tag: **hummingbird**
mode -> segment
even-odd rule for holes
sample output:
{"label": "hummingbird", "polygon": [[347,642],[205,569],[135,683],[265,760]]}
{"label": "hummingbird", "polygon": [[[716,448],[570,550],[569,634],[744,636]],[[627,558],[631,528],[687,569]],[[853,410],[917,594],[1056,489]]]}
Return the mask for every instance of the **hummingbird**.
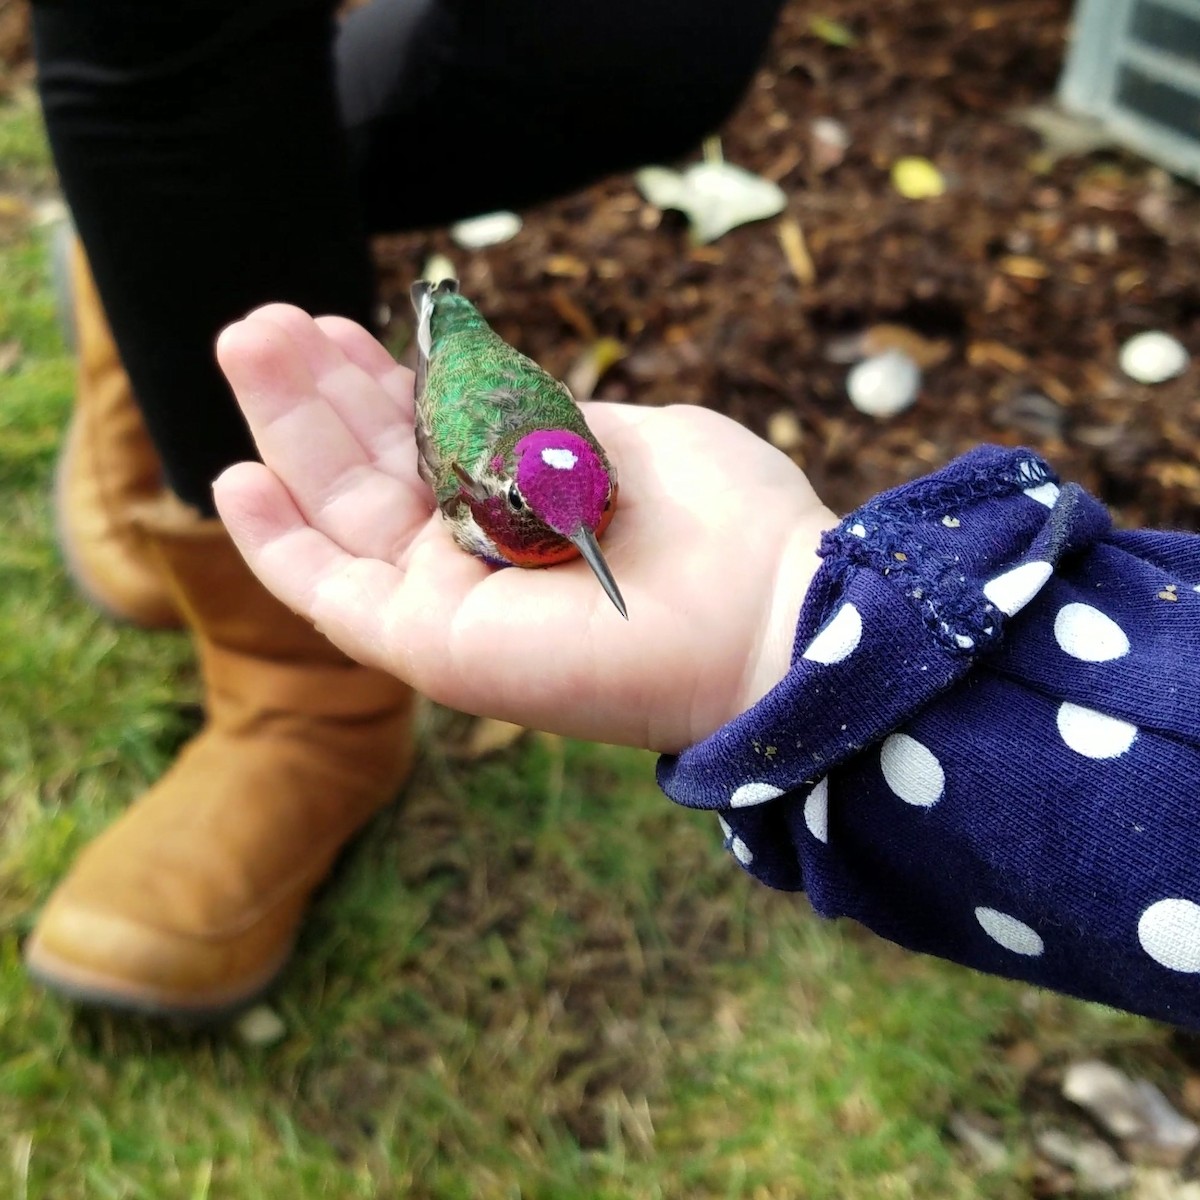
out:
{"label": "hummingbird", "polygon": [[434,491],[438,506],[460,547],[496,566],[543,567],[582,556],[621,615],[628,619],[626,606],[597,541],[613,517],[618,495],[617,474],[566,386],[498,336],[452,279],[414,282],[410,294],[417,316],[418,359],[415,394],[415,420],[419,475]]}

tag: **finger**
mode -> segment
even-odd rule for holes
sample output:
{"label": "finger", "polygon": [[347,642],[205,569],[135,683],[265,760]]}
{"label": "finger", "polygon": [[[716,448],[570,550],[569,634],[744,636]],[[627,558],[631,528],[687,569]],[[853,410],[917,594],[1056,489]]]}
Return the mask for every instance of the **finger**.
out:
{"label": "finger", "polygon": [[306,521],[355,556],[398,562],[429,513],[429,500],[413,469],[412,478],[404,481],[376,468],[339,413],[321,393],[297,341],[325,338],[311,319],[292,336],[277,323],[257,312],[223,331],[217,345],[218,358],[248,420],[263,460],[286,486]]}
{"label": "finger", "polygon": [[411,421],[413,413],[413,388],[415,377],[411,370],[395,360],[384,346],[361,325],[340,316],[318,316],[316,320],[317,325],[342,351],[347,357],[375,379],[393,399],[400,408],[402,416]]}
{"label": "finger", "polygon": [[[411,401],[403,407],[398,406],[395,396],[383,388],[378,377],[344,352],[339,342],[329,337],[321,323],[297,307],[281,304],[269,304],[254,311],[253,317],[273,324],[289,336],[296,351],[306,363],[320,392],[361,445],[369,460],[402,480],[416,477],[416,453],[413,432]],[[344,321],[342,325],[357,328],[353,322]],[[392,363],[383,348],[379,351]]]}

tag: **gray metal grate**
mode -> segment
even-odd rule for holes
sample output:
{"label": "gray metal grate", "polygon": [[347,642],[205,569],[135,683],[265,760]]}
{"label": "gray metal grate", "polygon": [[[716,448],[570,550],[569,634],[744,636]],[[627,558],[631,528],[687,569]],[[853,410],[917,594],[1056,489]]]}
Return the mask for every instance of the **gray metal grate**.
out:
{"label": "gray metal grate", "polygon": [[1060,100],[1067,109],[1099,118],[1116,139],[1174,171],[1200,181],[1200,0],[1077,0],[1072,41],[1059,90]]}

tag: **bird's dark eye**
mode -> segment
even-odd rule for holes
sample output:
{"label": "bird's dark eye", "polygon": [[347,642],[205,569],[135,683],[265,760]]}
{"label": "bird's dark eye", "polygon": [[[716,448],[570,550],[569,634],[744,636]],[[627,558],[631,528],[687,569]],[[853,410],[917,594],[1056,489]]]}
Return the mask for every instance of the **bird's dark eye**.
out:
{"label": "bird's dark eye", "polygon": [[509,486],[507,493],[507,500],[510,507],[516,512],[522,511],[526,505],[515,484]]}

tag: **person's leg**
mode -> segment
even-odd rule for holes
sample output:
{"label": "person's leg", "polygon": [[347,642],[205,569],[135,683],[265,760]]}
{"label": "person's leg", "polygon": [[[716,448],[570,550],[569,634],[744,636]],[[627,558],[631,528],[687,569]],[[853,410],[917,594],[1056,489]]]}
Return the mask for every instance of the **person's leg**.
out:
{"label": "person's leg", "polygon": [[261,303],[276,299],[369,322],[374,286],[356,190],[347,166],[334,91],[332,56],[334,17],[330,0],[190,0],[166,5],[134,0],[101,4],[42,0],[33,7],[40,93],[57,169],[127,370],[174,493],[211,516],[210,482],[230,462],[254,456],[254,447],[216,365],[212,348],[219,328]]}
{"label": "person's leg", "polygon": [[[346,840],[395,795],[412,762],[411,693],[393,678],[350,662],[307,623],[270,597],[248,571],[218,520],[205,518],[213,474],[254,449],[213,359],[212,342],[221,325],[269,298],[368,317],[372,281],[356,200],[341,150],[332,85],[330,16],[325,3],[92,3],[43,0],[34,8],[41,85],[56,161],[124,358],[171,484],[190,506],[167,493],[127,509],[123,518],[146,563],[163,581],[198,644],[206,691],[206,723],[165,776],[81,856],[44,909],[24,949],[29,970],[52,988],[90,1002],[161,1013],[214,1015],[242,1005],[273,978],[289,954],[308,899]],[[130,388],[122,404],[92,405],[88,428],[129,426]],[[144,452],[133,438],[110,436],[105,443],[112,453]],[[117,386],[115,351],[109,346],[105,378]]]}
{"label": "person's leg", "polygon": [[212,358],[212,340],[223,325],[266,300],[287,300],[311,311],[336,312],[370,324],[373,285],[365,229],[388,232],[432,225],[500,207],[521,207],[569,192],[608,173],[684,153],[726,116],[751,79],[783,0],[377,0],[350,13],[336,30],[330,0],[193,0],[164,6],[136,0],[97,5],[84,0],[34,0],[40,90],[57,165],[124,361],[173,490],[211,515],[210,482],[228,464],[255,455],[245,427]]}
{"label": "person's leg", "polygon": [[347,16],[337,41],[338,87],[355,172],[369,229],[393,231],[433,225],[500,208],[520,208],[566,194],[614,172],[683,155],[717,127],[738,102],[758,66],[783,0],[501,0],[375,0]]}

